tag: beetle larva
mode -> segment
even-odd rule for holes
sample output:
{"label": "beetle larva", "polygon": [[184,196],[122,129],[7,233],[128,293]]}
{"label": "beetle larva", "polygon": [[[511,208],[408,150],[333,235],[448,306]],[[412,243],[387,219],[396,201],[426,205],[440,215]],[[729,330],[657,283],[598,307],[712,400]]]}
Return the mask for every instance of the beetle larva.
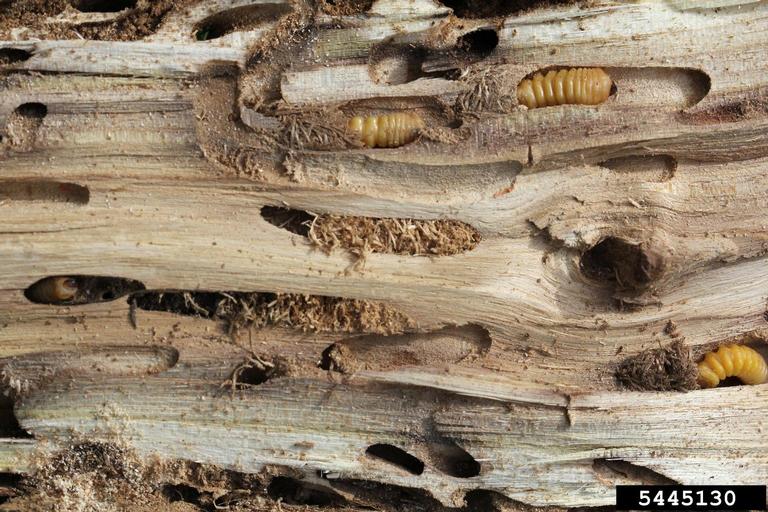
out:
{"label": "beetle larva", "polygon": [[39,280],[28,288],[25,294],[28,299],[34,302],[48,304],[64,303],[73,299],[78,291],[78,286],[75,279],[68,277],[50,277]]}
{"label": "beetle larva", "polygon": [[702,361],[698,365],[699,374],[698,379],[700,386],[704,388],[716,387],[720,381],[728,377],[737,377],[745,384],[760,384],[768,382],[768,365],[762,355],[753,349],[743,345],[726,345],[718,348],[718,350],[707,353]]}
{"label": "beetle larva", "polygon": [[361,141],[368,147],[395,148],[413,142],[425,125],[421,117],[414,113],[400,112],[400,113],[377,115],[364,117],[356,116],[350,119],[348,123],[348,131],[357,139]]}
{"label": "beetle larva", "polygon": [[551,70],[544,75],[537,73],[530,79],[523,79],[518,87],[517,94],[519,103],[530,108],[553,106],[565,104],[579,104],[594,105],[604,102],[610,96],[612,85],[612,80],[602,68],[572,68],[571,69]]}

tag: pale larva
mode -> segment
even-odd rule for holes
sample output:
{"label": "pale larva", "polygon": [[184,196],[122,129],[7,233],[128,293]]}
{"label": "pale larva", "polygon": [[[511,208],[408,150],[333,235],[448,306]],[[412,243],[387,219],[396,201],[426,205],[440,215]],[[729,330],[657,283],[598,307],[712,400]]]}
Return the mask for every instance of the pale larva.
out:
{"label": "pale larva", "polygon": [[401,112],[398,113],[368,116],[356,116],[350,119],[347,127],[348,131],[355,139],[359,140],[368,147],[392,148],[401,146],[414,141],[425,125],[421,117],[413,113]]}
{"label": "pale larva", "polygon": [[570,68],[572,69],[551,70],[544,75],[537,73],[530,79],[523,79],[518,87],[517,94],[519,103],[530,108],[553,106],[565,104],[579,104],[594,105],[604,102],[610,95],[612,87],[612,79],[600,68]]}
{"label": "pale larva", "polygon": [[725,345],[718,348],[718,350],[707,353],[698,365],[699,373],[698,380],[701,387],[706,388],[716,387],[720,381],[730,377],[736,377],[745,384],[760,384],[768,382],[768,365],[762,355],[753,349],[743,345]]}

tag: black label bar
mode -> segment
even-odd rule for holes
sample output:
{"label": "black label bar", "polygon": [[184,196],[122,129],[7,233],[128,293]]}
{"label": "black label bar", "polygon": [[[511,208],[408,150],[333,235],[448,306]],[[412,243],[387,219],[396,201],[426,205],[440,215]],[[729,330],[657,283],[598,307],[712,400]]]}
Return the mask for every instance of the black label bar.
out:
{"label": "black label bar", "polygon": [[715,485],[711,486],[697,485],[684,486],[678,485],[617,485],[616,490],[616,510],[664,510],[697,511],[726,510],[766,510],[766,485]]}

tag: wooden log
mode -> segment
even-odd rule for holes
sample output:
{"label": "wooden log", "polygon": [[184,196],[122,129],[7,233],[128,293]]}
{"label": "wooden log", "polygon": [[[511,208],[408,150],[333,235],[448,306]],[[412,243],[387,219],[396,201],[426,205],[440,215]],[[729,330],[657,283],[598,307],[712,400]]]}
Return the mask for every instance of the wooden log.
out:
{"label": "wooden log", "polygon": [[[497,2],[410,0],[349,1],[204,0],[177,3],[0,2],[0,354],[5,400],[0,402],[0,471],[26,477],[9,483],[7,510],[36,510],[35,505],[66,510],[140,510],[173,506],[178,510],[270,510],[325,506],[338,510],[506,510],[608,506],[620,483],[753,484],[768,480],[768,454],[764,440],[767,385],[695,389],[695,360],[721,343],[746,343],[768,357],[767,234],[768,84],[768,5],[764,2]],[[613,81],[613,92],[603,104],[528,109],[517,102],[517,85],[534,72],[573,67],[602,67]],[[346,130],[349,118],[401,112],[421,115],[426,125],[414,142],[395,148],[368,148]],[[68,278],[74,297],[29,292],[33,285],[47,279]],[[683,387],[638,392],[673,380]]]}

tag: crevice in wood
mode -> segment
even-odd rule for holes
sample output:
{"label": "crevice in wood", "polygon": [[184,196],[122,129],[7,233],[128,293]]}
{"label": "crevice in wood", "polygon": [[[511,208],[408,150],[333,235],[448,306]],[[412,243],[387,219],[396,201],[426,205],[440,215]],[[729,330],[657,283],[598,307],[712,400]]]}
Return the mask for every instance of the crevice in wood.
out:
{"label": "crevice in wood", "polygon": [[696,105],[706,98],[711,88],[711,79],[708,73],[700,69],[681,67],[649,67],[605,67],[604,69],[612,79],[614,87],[611,94],[615,97],[616,106],[625,105],[631,105],[642,99],[657,98],[658,106],[673,112],[677,115],[681,110],[690,108]]}
{"label": "crevice in wood", "polygon": [[80,0],[74,2],[74,7],[81,12],[118,12],[136,7],[137,0]]}
{"label": "crevice in wood", "polygon": [[8,472],[2,472],[0,475],[0,504],[5,503],[10,499],[19,495],[20,491],[19,489],[22,479],[21,475]]}
{"label": "crevice in wood", "polygon": [[29,301],[42,304],[61,305],[80,305],[112,301],[146,288],[144,284],[135,280],[117,277],[78,275],[70,275],[68,276],[52,276],[41,279],[33,283],[24,291],[24,295]]}
{"label": "crevice in wood", "polygon": [[130,301],[136,304],[136,308],[151,311],[164,311],[176,314],[223,320],[227,323],[229,332],[233,334],[244,328],[258,328],[268,326],[283,326],[313,332],[398,333],[414,329],[414,323],[410,318],[388,305],[370,301],[327,296],[230,291],[226,292],[182,291],[169,290],[141,292],[133,295]]}
{"label": "crevice in wood", "polygon": [[657,181],[664,182],[671,180],[676,174],[678,164],[676,158],[670,155],[628,155],[614,158],[600,162],[598,165],[620,173],[643,172],[654,173],[658,173]]}
{"label": "crevice in wood", "polygon": [[370,446],[366,450],[366,454],[372,458],[379,459],[398,467],[414,475],[421,475],[424,470],[424,463],[416,457],[410,454],[404,450],[396,446],[389,444],[375,444]]}
{"label": "crevice in wood", "polygon": [[15,402],[13,397],[14,391],[8,388],[8,380],[6,376],[5,367],[0,373],[2,376],[3,388],[3,393],[0,397],[0,438],[7,438],[26,439],[34,437],[31,434],[22,428],[17,418],[14,410]]}
{"label": "crevice in wood", "polygon": [[627,461],[618,459],[601,458],[593,460],[592,468],[598,477],[606,480],[613,485],[679,485],[679,482],[653,470]]}
{"label": "crevice in wood", "polygon": [[253,354],[247,357],[233,369],[227,381],[222,384],[222,387],[229,387],[232,391],[246,389],[260,385],[274,378],[282,376],[287,373],[287,369],[283,362],[277,359],[267,360]]}
{"label": "crevice in wood", "polygon": [[439,471],[456,478],[471,478],[480,475],[481,471],[481,465],[472,455],[461,447],[455,442],[447,438],[442,437],[436,441],[429,441],[427,444],[427,449],[430,455],[429,460]]}
{"label": "crevice in wood", "polygon": [[285,476],[274,476],[267,487],[267,494],[274,500],[291,505],[302,505],[320,507],[327,507],[344,505],[348,501],[342,496],[329,489],[315,485],[293,478]]}
{"label": "crevice in wood", "polygon": [[463,52],[473,58],[478,59],[484,58],[493,53],[499,43],[499,37],[496,30],[489,28],[482,28],[467,33],[459,37],[457,41],[456,48],[459,52]]}
{"label": "crevice in wood", "polygon": [[195,38],[199,41],[212,40],[217,39],[233,32],[252,29],[264,24],[273,22],[291,12],[291,7],[285,3],[262,3],[238,7],[220,12],[206,18],[197,24],[195,28]]}
{"label": "crevice in wood", "polygon": [[443,364],[453,364],[480,359],[490,350],[492,342],[489,332],[479,325],[471,324],[465,326],[444,328],[428,332],[388,336],[374,335],[352,338],[332,344],[323,351],[319,367],[328,371],[337,371],[343,373],[353,373],[360,369],[382,371],[406,366],[431,366]]}
{"label": "crevice in wood", "polygon": [[652,248],[647,244],[631,242],[621,238],[611,236],[603,239],[585,251],[582,255],[580,261],[580,269],[587,278],[603,283],[612,283],[615,287],[616,292],[640,292],[647,289],[653,282],[658,280],[664,272],[666,263],[662,254]]}
{"label": "crevice in wood", "polygon": [[31,51],[9,47],[0,48],[0,66],[10,65],[25,61],[32,57],[33,53]]}
{"label": "crevice in wood", "polygon": [[310,228],[312,223],[317,216],[302,210],[273,206],[268,205],[261,208],[261,214],[262,218],[271,224],[280,228],[301,236],[308,237],[310,232]]}
{"label": "crevice in wood", "polygon": [[169,503],[182,502],[200,505],[202,493],[195,487],[185,484],[166,484],[161,488],[160,493]]}
{"label": "crevice in wood", "polygon": [[704,109],[680,113],[679,118],[682,123],[704,125],[722,123],[733,123],[761,117],[768,115],[768,88],[759,88],[739,95],[726,97],[716,104]]}
{"label": "crevice in wood", "polygon": [[579,0],[440,0],[440,2],[447,7],[453,9],[455,15],[460,18],[489,18],[521,14],[527,11],[561,5],[576,4],[580,3]]}
{"label": "crevice in wood", "polygon": [[0,180],[0,205],[7,201],[70,203],[80,205],[88,204],[91,195],[88,187],[73,183],[43,180]]}

